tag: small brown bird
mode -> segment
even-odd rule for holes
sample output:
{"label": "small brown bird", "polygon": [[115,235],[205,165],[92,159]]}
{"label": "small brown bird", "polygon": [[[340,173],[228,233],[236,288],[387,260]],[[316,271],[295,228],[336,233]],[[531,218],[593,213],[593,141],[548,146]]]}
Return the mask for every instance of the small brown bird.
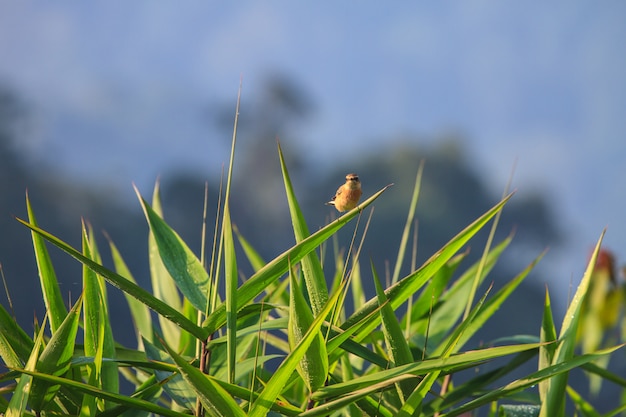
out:
{"label": "small brown bird", "polygon": [[334,197],[326,204],[335,206],[336,209],[340,212],[350,210],[356,207],[362,194],[361,185],[359,178],[357,174],[353,173],[346,175],[346,183],[339,187]]}

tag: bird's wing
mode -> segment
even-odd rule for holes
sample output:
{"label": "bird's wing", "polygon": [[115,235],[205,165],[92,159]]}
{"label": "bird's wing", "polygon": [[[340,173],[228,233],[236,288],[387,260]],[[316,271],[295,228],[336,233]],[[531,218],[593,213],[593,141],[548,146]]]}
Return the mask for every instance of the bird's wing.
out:
{"label": "bird's wing", "polygon": [[334,202],[337,198],[342,192],[343,190],[343,186],[339,187],[335,194],[328,203],[325,204],[329,205],[334,205]]}

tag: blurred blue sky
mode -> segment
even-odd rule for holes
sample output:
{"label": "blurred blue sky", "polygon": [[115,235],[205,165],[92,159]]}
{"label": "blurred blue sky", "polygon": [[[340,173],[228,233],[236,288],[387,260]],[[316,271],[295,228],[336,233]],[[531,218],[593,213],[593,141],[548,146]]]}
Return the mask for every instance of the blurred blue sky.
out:
{"label": "blurred blue sky", "polygon": [[[514,186],[522,193],[540,188],[549,197],[570,240],[565,252],[551,256],[564,259],[572,270],[561,270],[559,279],[579,279],[589,249],[607,224],[609,228],[605,241],[622,262],[626,256],[624,208],[626,200],[626,1],[532,1],[522,2],[475,1],[469,2],[396,2],[392,5],[372,2],[154,2],[150,1],[64,2],[9,2],[0,6],[0,82],[13,88],[31,107],[34,124],[18,148],[73,177],[90,181],[99,179],[131,195],[131,180],[148,192],[158,174],[181,164],[214,173],[227,158],[227,138],[205,120],[208,104],[234,103],[241,74],[244,98],[258,96],[265,78],[275,72],[287,75],[311,95],[318,111],[298,134],[297,140],[312,150],[306,155],[313,163],[336,162],[336,153],[348,149],[379,150],[387,139],[409,133],[432,139],[446,132],[461,132],[467,139],[465,146],[478,172],[499,195],[517,158]],[[240,117],[246,118],[245,104]]]}

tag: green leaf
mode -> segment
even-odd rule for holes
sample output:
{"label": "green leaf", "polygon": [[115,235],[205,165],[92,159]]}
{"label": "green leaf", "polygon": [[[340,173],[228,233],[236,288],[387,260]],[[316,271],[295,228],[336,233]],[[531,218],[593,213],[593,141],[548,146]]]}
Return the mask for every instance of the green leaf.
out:
{"label": "green leaf", "polygon": [[[87,365],[88,380],[90,385],[102,388],[102,377],[101,373],[102,369],[103,349],[102,349],[107,318],[104,306],[106,302],[104,295],[100,290],[100,285],[97,275],[91,270],[87,266],[83,265],[83,293],[84,297],[83,306],[83,317],[84,349],[85,355],[93,358],[93,362]],[[92,396],[86,395],[82,400],[80,416],[87,416],[95,414],[97,409],[96,398]],[[97,255],[92,254],[89,244],[84,222],[82,228],[82,237],[83,251],[84,255],[95,262],[98,262]]]}
{"label": "green leaf", "polygon": [[140,195],[139,191],[135,189],[158,248],[160,257],[167,270],[176,283],[177,287],[198,311],[205,311],[207,304],[207,295],[209,291],[209,277],[201,262],[193,253],[175,231],[168,226],[165,222]]}
{"label": "green leaf", "polygon": [[[376,365],[381,368],[387,368],[389,365],[387,358],[373,352],[364,345],[357,342],[350,337],[359,329],[360,325],[357,324],[345,330],[334,326],[330,331],[331,338],[327,344],[327,351],[331,353],[329,363],[333,364],[346,352],[352,353],[355,357]],[[369,315],[374,316],[379,314],[380,307]],[[368,322],[370,317],[366,317],[363,321]],[[340,347],[344,351],[336,349]]]}
{"label": "green leaf", "polygon": [[20,367],[22,364],[20,358],[13,348],[10,340],[11,336],[0,331],[0,357],[4,363],[5,363],[9,366],[16,367]]}
{"label": "green leaf", "polygon": [[229,202],[227,199],[224,210],[223,227],[224,256],[225,270],[225,277],[226,297],[225,301],[226,315],[227,348],[228,354],[227,366],[228,372],[228,382],[234,383],[235,379],[235,368],[237,345],[237,295],[238,280],[237,265],[230,214]]}
{"label": "green leaf", "polygon": [[[179,294],[175,281],[171,276],[163,262],[159,253],[159,249],[152,230],[150,230],[148,238],[148,248],[151,284],[154,296],[178,311],[182,312],[183,308],[183,302]],[[181,330],[176,324],[171,321],[159,316],[158,319],[161,332],[166,341],[171,344],[175,345],[177,341],[181,339]],[[159,217],[163,218],[163,214],[160,197],[160,183],[156,181],[152,197],[152,208]]]}
{"label": "green leaf", "polygon": [[[439,271],[458,251],[468,241],[502,208],[512,195],[509,195],[477,220],[467,227],[427,261],[417,270],[385,290],[385,294],[394,311],[399,307]],[[361,328],[355,335],[355,340],[360,341],[369,336],[380,322],[380,316],[374,316],[366,321],[363,317],[368,315],[377,307],[378,299],[372,299],[365,304],[340,326],[344,329],[360,322]]]}
{"label": "green leaf", "polygon": [[[152,376],[147,379],[140,385],[132,396],[134,398],[151,402],[157,403],[161,394],[163,392],[160,385],[156,383],[156,379]],[[147,410],[141,410],[136,408],[132,408],[126,405],[118,405],[97,414],[98,417],[150,417],[152,414]]]}
{"label": "green leaf", "polygon": [[[108,305],[105,280],[83,264],[83,281],[84,297],[83,301],[84,341],[85,354],[94,358],[94,367],[89,367],[90,383],[110,392],[117,392],[119,388],[119,383],[117,365],[113,362],[103,362],[103,357],[110,358],[115,358],[115,344],[109,319]],[[96,262],[101,262],[96,243],[92,230],[87,231],[83,223],[83,251],[85,256]],[[105,404],[105,408],[109,406]]]}

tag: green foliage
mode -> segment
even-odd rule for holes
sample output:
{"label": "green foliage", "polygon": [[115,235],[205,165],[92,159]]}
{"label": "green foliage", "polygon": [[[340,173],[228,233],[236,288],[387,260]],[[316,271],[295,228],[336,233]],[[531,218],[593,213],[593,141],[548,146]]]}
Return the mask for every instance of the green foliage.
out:
{"label": "green foliage", "polygon": [[[371,275],[362,273],[360,255],[370,222],[377,221],[368,208],[390,188],[386,186],[337,219],[311,234],[298,203],[279,143],[278,151],[296,244],[266,263],[231,220],[230,201],[236,132],[236,121],[222,214],[217,217],[209,267],[168,224],[163,215],[157,183],[151,205],[136,191],[150,229],[149,246],[152,293],[138,286],[116,245],[109,241],[115,272],[104,266],[91,228],[83,225],[80,251],[39,227],[27,196],[28,220],[18,220],[31,230],[48,319],[32,338],[18,326],[4,308],[0,308],[0,355],[9,370],[1,380],[16,382],[5,390],[11,399],[0,404],[0,411],[8,415],[66,415],[99,416],[129,415],[288,416],[457,416],[483,407],[496,416],[565,416],[565,395],[586,415],[598,415],[589,403],[568,385],[568,371],[582,366],[602,379],[626,387],[626,381],[593,363],[615,351],[619,346],[606,346],[576,355],[577,331],[601,238],[558,332],[547,292],[543,323],[537,323],[538,337],[509,334],[507,338],[473,347],[471,340],[526,278],[543,254],[496,292],[483,284],[512,237],[485,248],[482,258],[467,266],[467,244],[499,215],[512,196],[508,195],[461,231],[420,266],[400,277],[419,196],[423,165],[419,167],[393,273],[381,278],[375,265],[385,260],[370,258]],[[83,263],[83,293],[70,310],[64,306],[45,240]],[[123,347],[113,339],[105,281],[122,290],[128,302],[137,340],[136,347]],[[354,236],[345,253],[337,250],[330,268],[323,263],[327,241],[355,220]],[[511,376],[533,357],[539,363],[538,369],[522,377]],[[242,258],[255,270],[250,277],[242,277]],[[133,386],[132,392],[120,392],[120,375]],[[368,300],[363,289],[370,281],[376,294]],[[464,370],[482,368],[487,362],[495,362],[486,370],[469,375]],[[364,212],[370,213],[363,229],[360,220]]]}

